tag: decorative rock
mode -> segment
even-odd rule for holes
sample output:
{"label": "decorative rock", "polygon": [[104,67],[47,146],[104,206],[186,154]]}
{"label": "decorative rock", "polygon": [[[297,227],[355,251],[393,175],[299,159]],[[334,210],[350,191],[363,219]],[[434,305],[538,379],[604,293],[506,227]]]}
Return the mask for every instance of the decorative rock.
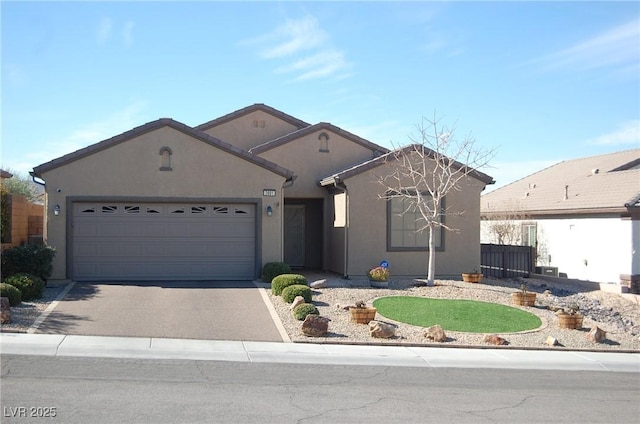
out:
{"label": "decorative rock", "polygon": [[484,342],[488,344],[495,345],[506,345],[508,344],[507,340],[501,337],[494,334],[490,335],[486,335],[484,338]]}
{"label": "decorative rock", "polygon": [[327,287],[327,283],[326,279],[320,279],[322,280],[318,280],[311,283],[309,285],[310,288],[323,288]]}
{"label": "decorative rock", "polygon": [[436,342],[444,342],[447,338],[445,333],[440,325],[433,325],[435,326],[428,327],[425,332],[424,335],[427,339],[432,340]]}
{"label": "decorative rock", "polygon": [[0,309],[1,317],[0,322],[3,324],[7,324],[11,323],[11,312],[9,300],[7,297],[1,297],[0,300]]}
{"label": "decorative rock", "polygon": [[370,335],[375,338],[391,338],[395,336],[396,327],[391,324],[379,321],[371,320],[369,324]]}
{"label": "decorative rock", "polygon": [[602,343],[606,337],[606,332],[595,325],[587,335],[587,338],[591,341],[597,343]]}
{"label": "decorative rock", "polygon": [[551,346],[560,346],[560,344],[557,339],[551,336],[548,336],[545,342],[546,345]]}
{"label": "decorative rock", "polygon": [[296,296],[293,301],[290,307],[290,310],[292,310],[297,306],[303,303],[305,303],[305,301],[304,297],[300,296]]}
{"label": "decorative rock", "polygon": [[550,295],[553,293],[548,289],[544,291],[543,294],[546,295]]}
{"label": "decorative rock", "polygon": [[317,315],[307,315],[302,325],[302,332],[307,336],[314,337],[318,337],[326,335],[328,331],[328,324],[331,319]]}

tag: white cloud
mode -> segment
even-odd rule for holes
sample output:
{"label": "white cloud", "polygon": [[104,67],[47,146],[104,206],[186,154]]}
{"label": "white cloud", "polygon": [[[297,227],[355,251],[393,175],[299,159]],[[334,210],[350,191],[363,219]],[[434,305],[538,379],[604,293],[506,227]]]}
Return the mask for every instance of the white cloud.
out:
{"label": "white cloud", "polygon": [[132,21],[127,21],[124,26],[122,33],[122,38],[125,45],[125,46],[130,47],[133,43],[133,34],[134,22]]}
{"label": "white cloud", "polygon": [[627,68],[631,66],[636,70],[640,59],[640,20],[636,19],[613,28],[572,46],[535,59],[529,63],[537,66],[546,71],[550,71],[562,69],[578,70],[583,71],[600,68],[613,67]]}
{"label": "white cloud", "polygon": [[49,161],[119,134],[144,123],[141,117],[146,107],[146,102],[140,101],[135,101],[122,109],[114,112],[102,119],[82,125],[59,139],[45,141],[38,149],[34,149],[32,153],[25,155],[25,160],[19,163],[12,162],[11,165],[17,169],[29,171],[35,166]]}
{"label": "white cloud", "polygon": [[100,44],[104,43],[111,37],[112,29],[113,24],[111,19],[105,16],[100,22],[97,31],[97,40]]}
{"label": "white cloud", "polygon": [[590,144],[601,145],[618,145],[635,144],[636,146],[640,146],[640,120],[632,120],[625,123],[612,133],[602,135],[590,141]]}
{"label": "white cloud", "polygon": [[[248,40],[240,41],[240,45],[260,45],[259,57],[270,60],[284,60],[288,62],[275,68],[274,72],[278,74],[295,74],[294,81],[301,81],[332,77],[345,78],[350,75],[348,71],[351,65],[345,58],[344,52],[331,46],[329,35],[320,26],[317,20],[311,14],[297,20],[288,20],[282,25],[270,32]],[[304,52],[311,52],[303,56]]]}
{"label": "white cloud", "polygon": [[290,56],[304,50],[308,50],[322,45],[328,38],[327,33],[320,28],[316,19],[310,15],[298,20],[289,20],[283,25],[277,28],[268,38],[278,39],[278,44],[274,46],[266,48],[262,51],[261,56],[265,58],[274,58]]}

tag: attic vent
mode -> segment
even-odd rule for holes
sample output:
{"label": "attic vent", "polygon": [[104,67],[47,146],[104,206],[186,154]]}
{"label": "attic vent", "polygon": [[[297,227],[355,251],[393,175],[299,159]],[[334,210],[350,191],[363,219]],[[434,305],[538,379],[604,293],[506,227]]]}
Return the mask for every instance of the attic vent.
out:
{"label": "attic vent", "polygon": [[594,175],[598,174],[600,172],[599,168],[595,168],[591,170],[591,174]]}
{"label": "attic vent", "polygon": [[568,193],[569,185],[565,185],[564,190],[564,196],[563,200],[568,200]]}

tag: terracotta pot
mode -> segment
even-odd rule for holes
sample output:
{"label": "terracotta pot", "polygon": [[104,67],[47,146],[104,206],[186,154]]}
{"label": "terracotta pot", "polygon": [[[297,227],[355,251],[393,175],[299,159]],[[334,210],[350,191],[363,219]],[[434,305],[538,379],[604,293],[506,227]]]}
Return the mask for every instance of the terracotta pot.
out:
{"label": "terracotta pot", "polygon": [[520,292],[512,293],[512,300],[515,305],[524,306],[534,306],[536,298],[536,293],[527,292],[525,293]]}
{"label": "terracotta pot", "polygon": [[569,329],[578,329],[582,328],[583,320],[583,316],[580,314],[559,314],[558,317],[559,327]]}
{"label": "terracotta pot", "polygon": [[363,324],[367,324],[374,319],[377,311],[377,309],[373,307],[357,308],[353,307],[349,309],[351,317],[351,321],[356,323]]}
{"label": "terracotta pot", "polygon": [[479,273],[463,273],[462,276],[464,282],[477,283],[481,282],[483,277],[483,274]]}

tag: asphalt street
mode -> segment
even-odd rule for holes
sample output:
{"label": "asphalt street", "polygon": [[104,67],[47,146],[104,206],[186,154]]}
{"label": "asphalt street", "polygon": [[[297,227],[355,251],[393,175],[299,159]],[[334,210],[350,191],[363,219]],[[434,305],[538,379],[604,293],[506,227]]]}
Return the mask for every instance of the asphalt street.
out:
{"label": "asphalt street", "polygon": [[26,356],[2,355],[2,423],[38,422],[85,423],[395,423],[636,423],[640,414],[640,383],[637,373],[509,369],[429,368],[202,361]]}

